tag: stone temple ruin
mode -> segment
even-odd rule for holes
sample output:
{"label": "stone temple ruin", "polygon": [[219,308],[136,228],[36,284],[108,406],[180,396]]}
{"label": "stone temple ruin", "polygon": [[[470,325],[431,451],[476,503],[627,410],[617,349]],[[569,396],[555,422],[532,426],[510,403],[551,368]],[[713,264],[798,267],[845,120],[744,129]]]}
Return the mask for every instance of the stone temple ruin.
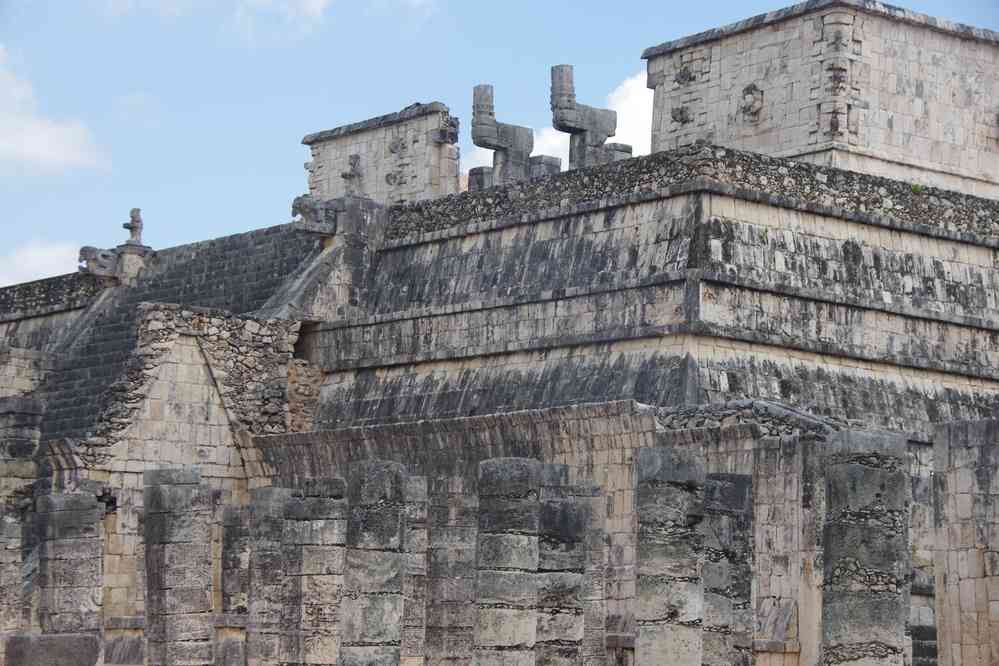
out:
{"label": "stone temple ruin", "polygon": [[475,87],[472,138],[495,152],[494,166],[471,173],[469,192],[459,192],[458,120],[438,101],[309,136],[308,193],[294,201],[295,222],[166,250],[143,246],[138,209],[126,226],[132,237],[116,249],[84,248],[76,273],[0,289],[0,485],[3,495],[0,625],[5,666],[186,665],[216,666],[497,665],[992,665],[999,655],[999,35],[864,0],[815,1],[645,50],[654,102],[653,155],[630,158],[630,147],[613,144],[615,114],[576,102],[571,67],[552,68],[552,124],[572,136],[568,170],[533,151],[530,129],[497,121],[492,86]]}

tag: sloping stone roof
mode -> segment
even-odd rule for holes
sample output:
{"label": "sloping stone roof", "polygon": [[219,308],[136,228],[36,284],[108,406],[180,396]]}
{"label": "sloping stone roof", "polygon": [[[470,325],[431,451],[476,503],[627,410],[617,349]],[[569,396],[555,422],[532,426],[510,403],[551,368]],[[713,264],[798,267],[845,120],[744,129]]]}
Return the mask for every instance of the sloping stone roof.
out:
{"label": "sloping stone roof", "polygon": [[301,232],[293,225],[282,225],[208,241],[171,248],[157,252],[150,269],[135,287],[118,287],[115,296],[96,316],[58,365],[41,390],[48,407],[42,429],[42,441],[60,438],[86,438],[116,384],[125,371],[128,358],[135,348],[137,307],[141,302],[163,302],[225,310],[238,314],[250,313],[262,306],[297,269],[311,261],[320,251],[316,235]]}

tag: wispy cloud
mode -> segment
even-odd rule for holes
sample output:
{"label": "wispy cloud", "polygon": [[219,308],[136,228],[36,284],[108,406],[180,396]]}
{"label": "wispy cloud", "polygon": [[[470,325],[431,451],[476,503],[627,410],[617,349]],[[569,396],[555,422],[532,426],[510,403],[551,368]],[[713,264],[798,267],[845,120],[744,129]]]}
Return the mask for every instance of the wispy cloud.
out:
{"label": "wispy cloud", "polygon": [[51,242],[36,238],[28,241],[10,250],[0,258],[0,286],[20,283],[76,271],[79,246],[71,242]]}
{"label": "wispy cloud", "polygon": [[14,71],[5,48],[0,44],[0,169],[5,172],[24,173],[56,173],[76,168],[100,168],[108,166],[108,159],[99,148],[91,132],[81,121],[48,118],[40,111],[31,83]]}

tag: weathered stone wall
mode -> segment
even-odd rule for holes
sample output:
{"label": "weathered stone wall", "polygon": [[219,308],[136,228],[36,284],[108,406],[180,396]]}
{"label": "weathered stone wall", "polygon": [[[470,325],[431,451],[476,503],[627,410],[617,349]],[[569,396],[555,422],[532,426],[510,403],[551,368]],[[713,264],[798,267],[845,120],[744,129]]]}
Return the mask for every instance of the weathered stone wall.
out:
{"label": "weathered stone wall", "polygon": [[119,284],[115,278],[79,272],[41,280],[0,288],[0,339],[7,345],[37,350],[48,350],[67,338],[67,331],[87,307],[93,304],[109,289]]}
{"label": "weathered stone wall", "polygon": [[0,288],[0,321],[37,317],[52,313],[83,308],[105,289],[118,284],[114,277],[101,276],[82,272],[76,272],[59,276]]}
{"label": "weathered stone wall", "polygon": [[307,166],[310,194],[317,199],[326,200],[349,195],[365,196],[379,203],[390,204],[423,200],[459,192],[457,146],[458,120],[450,115],[448,108],[437,101],[427,104],[415,104],[399,112],[309,135],[301,142],[310,148],[312,157]]}
{"label": "weathered stone wall", "polygon": [[51,354],[39,351],[6,346],[0,346],[0,398],[28,394],[37,389],[54,367],[54,360]]}
{"label": "weathered stone wall", "polygon": [[[240,451],[241,441],[251,433],[286,432],[292,419],[288,393],[289,366],[299,325],[293,322],[237,317],[228,313],[161,304],[138,307],[136,341],[126,375],[106,389],[108,398],[89,438],[74,442],[44,440],[40,456],[42,474],[63,487],[83,478],[104,482],[115,497],[116,511],[106,519],[105,574],[102,581],[106,615],[125,631],[132,628],[133,618],[144,615],[144,553],[141,524],[142,506],[142,472],[166,465],[185,466],[198,465],[206,483],[221,492],[226,502],[237,502],[246,495],[246,465]],[[27,464],[13,459],[10,464]]]}
{"label": "weathered stone wall", "polygon": [[[695,640],[700,655],[694,663],[741,664],[753,654],[765,664],[817,663],[823,648],[822,615],[827,576],[822,567],[826,531],[843,522],[842,501],[865,507],[864,493],[850,486],[832,502],[826,485],[839,483],[830,471],[830,444],[843,438],[838,425],[759,403],[744,402],[672,411],[630,407],[622,403],[438,421],[255,438],[263,460],[263,483],[298,484],[370,457],[395,458],[411,473],[427,477],[429,493],[430,604],[445,604],[428,619],[427,636],[429,653],[460,660],[480,650],[538,650],[541,633],[530,634],[528,616],[541,618],[541,605],[531,590],[509,582],[499,591],[481,581],[501,570],[529,581],[536,565],[530,550],[521,548],[516,563],[497,560],[470,579],[467,566],[484,546],[483,523],[490,538],[532,539],[535,522],[523,522],[539,510],[529,479],[542,478],[525,472],[495,499],[476,479],[476,463],[491,456],[527,456],[545,463],[565,464],[569,484],[595,479],[608,513],[599,521],[607,533],[606,599],[592,598],[593,608],[605,608],[604,647],[608,659],[635,659],[641,665],[645,631],[650,642],[666,624],[690,635],[677,654],[689,655]],[[642,520],[660,525],[649,533],[677,537],[653,516],[659,501],[668,515],[674,485],[655,482],[656,466],[640,457],[649,442],[701,460],[700,509],[688,535],[698,556],[689,569],[643,572]],[[840,462],[876,468],[865,456],[905,456],[905,436],[859,433],[834,450],[856,451],[858,457]],[[518,620],[496,625],[523,630],[499,635],[456,614],[462,603],[476,603],[486,615],[501,607]],[[891,654],[898,656],[908,647],[901,637],[910,606],[908,585],[890,600],[895,610],[878,624],[897,634]],[[668,608],[692,597],[688,593],[652,594],[646,618],[640,594],[645,583],[663,590],[696,584],[701,592],[688,617]],[[891,528],[909,534],[909,483],[893,479],[894,497],[906,498],[905,513]],[[909,580],[908,540],[892,564],[895,580]],[[900,457],[893,462],[890,474],[908,476]],[[450,596],[436,597],[437,585],[449,585]],[[642,495],[641,474],[651,475],[646,495]],[[676,465],[664,465],[662,473],[676,474]],[[545,525],[545,501],[540,502],[541,527]],[[584,624],[583,646],[591,641]],[[875,585],[874,597],[888,593]],[[575,611],[560,619],[570,624]],[[600,563],[599,548],[590,561]],[[688,487],[678,479],[675,489]]]}
{"label": "weathered stone wall", "polygon": [[[990,359],[997,353],[993,201],[934,191],[921,193],[899,183],[705,147],[686,154],[650,156],[595,170],[590,179],[560,177],[495,189],[487,200],[475,193],[390,210],[389,242],[373,258],[366,315],[312,326],[299,345],[299,353],[327,371],[316,420],[322,427],[465,415],[621,398],[666,405],[762,395],[832,415],[918,431],[927,442],[931,424],[951,418],[978,418],[994,410],[999,389]],[[602,199],[587,203],[555,202],[556,183],[566,193]],[[671,178],[692,177],[682,194],[670,189]],[[705,174],[739,188],[713,184],[690,174]],[[758,194],[776,186],[780,196]]]}
{"label": "weathered stone wall", "polygon": [[999,514],[996,506],[999,487],[999,428],[994,420],[944,424],[937,430],[934,446],[936,529],[935,571],[936,575],[939,663],[943,666],[992,663],[999,659]]}
{"label": "weathered stone wall", "polygon": [[968,192],[991,197],[999,196],[999,112],[992,103],[999,92],[995,65],[999,56],[999,34],[949,23],[878,3],[861,1],[806,3],[646,50],[649,88],[654,88],[653,150],[666,150],[704,138],[718,144]]}

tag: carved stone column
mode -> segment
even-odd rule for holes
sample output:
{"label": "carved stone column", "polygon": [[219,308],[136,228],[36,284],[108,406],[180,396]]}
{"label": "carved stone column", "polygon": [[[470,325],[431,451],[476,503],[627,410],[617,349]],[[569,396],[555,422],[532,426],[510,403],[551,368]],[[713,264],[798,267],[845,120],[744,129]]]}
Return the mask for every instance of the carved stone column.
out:
{"label": "carved stone column", "polygon": [[636,508],[638,515],[637,584],[635,613],[638,632],[635,653],[635,664],[669,664],[677,666],[701,666],[703,653],[702,632],[704,592],[702,573],[702,538],[697,528],[703,517],[705,473],[703,462],[699,456],[682,449],[656,448],[639,450],[636,456]]}
{"label": "carved stone column", "polygon": [[821,663],[902,664],[906,625],[909,609],[909,576],[911,571],[908,534],[911,488],[906,462],[906,439],[901,435],[847,431],[838,433],[828,443],[825,461],[826,511],[823,535],[824,568]]}
{"label": "carved stone column", "polygon": [[484,666],[510,663],[535,664],[534,652],[538,630],[538,586],[540,501],[542,465],[535,460],[520,458],[496,458],[479,463],[478,487],[480,504],[479,517],[474,663]]}

